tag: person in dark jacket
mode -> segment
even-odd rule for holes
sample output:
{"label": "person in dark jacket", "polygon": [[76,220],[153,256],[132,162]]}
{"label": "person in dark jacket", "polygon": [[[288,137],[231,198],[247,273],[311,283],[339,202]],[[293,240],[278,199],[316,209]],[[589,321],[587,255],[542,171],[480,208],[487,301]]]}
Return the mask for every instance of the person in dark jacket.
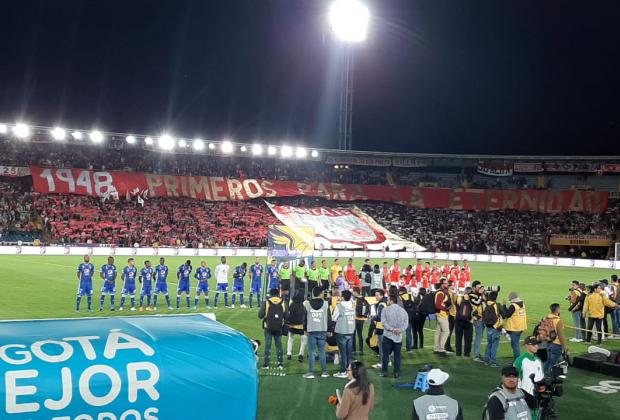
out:
{"label": "person in dark jacket", "polygon": [[307,342],[307,337],[304,333],[305,315],[305,310],[303,306],[304,296],[302,292],[297,292],[293,298],[290,306],[286,308],[285,317],[285,323],[288,328],[287,353],[287,360],[291,360],[292,356],[292,352],[296,336],[300,336],[301,343],[298,355],[298,361],[303,363]]}
{"label": "person in dark jacket", "polygon": [[[264,364],[263,366],[264,370],[269,368],[270,355],[272,340],[275,342],[278,364],[278,369],[283,369],[282,332],[282,327],[280,326],[279,330],[270,329],[268,325],[268,320],[270,316],[270,311],[275,311],[275,305],[283,305],[283,302],[279,295],[279,290],[274,288],[270,290],[270,298],[264,301],[259,309],[258,316],[262,321],[262,325],[264,330],[265,342]],[[282,308],[282,314],[285,312]]]}
{"label": "person in dark jacket", "polygon": [[[353,342],[353,353],[359,355],[363,355],[363,344],[364,340],[363,333],[363,329],[364,325],[367,320],[370,313],[370,304],[366,301],[365,297],[360,294],[360,289],[357,287],[353,287],[353,295],[355,300],[356,326]],[[356,340],[358,343],[358,347],[356,347]]]}
{"label": "person in dark jacket", "polygon": [[424,325],[426,321],[428,314],[424,313],[421,309],[422,301],[427,292],[427,290],[421,287],[418,294],[414,299],[414,304],[416,305],[417,311],[414,320],[412,329],[413,335],[413,342],[412,349],[424,349]]}

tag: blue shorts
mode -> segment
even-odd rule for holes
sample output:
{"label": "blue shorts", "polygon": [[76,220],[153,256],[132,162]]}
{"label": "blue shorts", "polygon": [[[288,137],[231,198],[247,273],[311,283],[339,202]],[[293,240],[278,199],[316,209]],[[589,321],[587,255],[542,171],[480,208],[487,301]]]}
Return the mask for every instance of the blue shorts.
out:
{"label": "blue shorts", "polygon": [[201,292],[207,294],[209,291],[209,287],[208,282],[198,282],[197,286],[196,287],[196,294],[200,294]]}
{"label": "blue shorts", "polygon": [[228,283],[218,283],[217,286],[216,291],[219,292],[228,292]]}
{"label": "blue shorts", "polygon": [[150,296],[152,293],[152,287],[143,287],[141,290],[140,295],[143,296],[145,295]]}
{"label": "blue shorts", "polygon": [[106,282],[101,289],[101,293],[105,295],[106,294],[115,294],[116,292],[115,284],[114,283],[110,284]]}
{"label": "blue shorts", "polygon": [[135,284],[131,284],[129,285],[125,285],[122,291],[122,295],[123,294],[135,295],[135,291],[136,289]]}
{"label": "blue shorts", "polygon": [[92,285],[92,283],[80,283],[77,293],[78,296],[92,296],[93,292]]}
{"label": "blue shorts", "polygon": [[259,279],[257,280],[252,280],[251,287],[251,292],[254,293],[260,293],[261,291],[261,280]]}
{"label": "blue shorts", "polygon": [[154,294],[160,294],[158,293],[168,294],[168,287],[166,282],[160,282],[162,283],[158,283],[155,285]]}
{"label": "blue shorts", "polygon": [[244,284],[243,280],[235,280],[234,283],[233,288],[233,292],[239,292],[243,293],[244,291]]}
{"label": "blue shorts", "polygon": [[186,282],[184,281],[179,283],[177,291],[177,294],[183,293],[189,294],[190,292],[190,286],[189,281]]}
{"label": "blue shorts", "polygon": [[278,281],[271,281],[269,284],[269,290],[274,289],[280,290],[280,285]]}

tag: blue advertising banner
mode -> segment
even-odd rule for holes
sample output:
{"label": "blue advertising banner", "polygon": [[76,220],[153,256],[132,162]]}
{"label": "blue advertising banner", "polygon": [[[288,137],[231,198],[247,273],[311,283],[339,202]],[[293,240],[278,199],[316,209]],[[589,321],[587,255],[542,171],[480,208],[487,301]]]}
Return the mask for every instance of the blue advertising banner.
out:
{"label": "blue advertising banner", "polygon": [[83,319],[16,321],[0,322],[0,419],[101,420],[207,419],[256,419],[258,377],[254,352],[250,341],[239,332],[199,314],[190,315],[118,317]]}

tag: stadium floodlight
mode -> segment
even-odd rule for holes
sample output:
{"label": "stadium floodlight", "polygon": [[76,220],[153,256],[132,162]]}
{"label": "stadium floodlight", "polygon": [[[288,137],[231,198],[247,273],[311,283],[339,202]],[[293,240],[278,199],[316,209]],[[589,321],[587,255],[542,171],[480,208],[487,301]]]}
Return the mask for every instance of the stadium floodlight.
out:
{"label": "stadium floodlight", "polygon": [[233,151],[233,146],[231,142],[227,140],[226,140],[222,142],[221,147],[223,153],[227,154],[231,154]]}
{"label": "stadium floodlight", "polygon": [[203,140],[199,139],[195,139],[193,142],[193,146],[194,150],[198,151],[202,151],[204,148],[204,144]]}
{"label": "stadium floodlight", "polygon": [[13,128],[13,132],[16,137],[21,139],[25,139],[31,136],[31,132],[30,128],[27,124],[23,123],[17,123]]}
{"label": "stadium floodlight", "polygon": [[247,147],[244,145],[243,144],[240,148],[240,151],[243,152],[247,152]]}
{"label": "stadium floodlight", "polygon": [[210,150],[214,150],[216,147],[214,143],[209,143],[208,147]]}
{"label": "stadium floodlight", "polygon": [[83,139],[83,135],[82,133],[78,131],[73,131],[71,135],[72,135],[73,139],[77,140],[81,140]]}
{"label": "stadium floodlight", "polygon": [[171,150],[174,148],[175,144],[175,139],[169,135],[168,134],[164,134],[158,138],[158,146],[163,150]]}
{"label": "stadium floodlight", "polygon": [[151,146],[149,145],[153,145],[154,142],[152,137],[148,136],[144,139],[145,144]]}
{"label": "stadium floodlight", "polygon": [[297,147],[295,153],[296,158],[301,159],[305,159],[307,156],[307,150],[303,147]]}
{"label": "stadium floodlight", "polygon": [[288,158],[292,157],[293,153],[293,149],[291,147],[287,146],[282,146],[281,151],[281,156],[284,158]]}
{"label": "stadium floodlight", "polygon": [[313,150],[311,153],[312,158],[318,158],[319,156],[319,154],[317,150]]}
{"label": "stadium floodlight", "polygon": [[262,146],[258,144],[254,144],[252,147],[252,154],[255,155],[262,155],[263,151],[263,150]]}
{"label": "stadium floodlight", "polygon": [[8,126],[6,124],[2,123],[0,123],[0,134],[6,134],[8,131]]}
{"label": "stadium floodlight", "polygon": [[56,127],[50,131],[51,135],[54,140],[62,141],[65,140],[66,136],[66,132],[63,128],[59,127]]}
{"label": "stadium floodlight", "polygon": [[127,137],[126,135],[126,142],[129,144],[135,144],[137,140],[136,141],[136,137],[132,135],[128,135]]}
{"label": "stadium floodlight", "polygon": [[90,140],[94,143],[100,143],[102,142],[104,138],[103,134],[99,131],[97,130],[93,130],[89,135]]}
{"label": "stadium floodlight", "polygon": [[183,148],[187,147],[187,143],[186,140],[182,139],[178,142],[179,147]]}
{"label": "stadium floodlight", "polygon": [[268,155],[274,156],[277,152],[276,147],[272,146],[268,146]]}
{"label": "stadium floodlight", "polygon": [[334,33],[337,38],[344,42],[355,43],[365,41],[367,33],[370,17],[370,13],[368,7],[356,0],[336,0],[331,5],[329,12],[329,22]]}

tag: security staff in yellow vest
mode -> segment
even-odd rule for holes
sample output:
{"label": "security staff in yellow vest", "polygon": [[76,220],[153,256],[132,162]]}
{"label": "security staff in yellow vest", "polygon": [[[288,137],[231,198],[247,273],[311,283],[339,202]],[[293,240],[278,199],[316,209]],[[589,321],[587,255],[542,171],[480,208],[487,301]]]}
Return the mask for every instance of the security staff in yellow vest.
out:
{"label": "security staff in yellow vest", "polygon": [[527,328],[527,321],[525,305],[521,298],[519,297],[517,292],[510,292],[508,297],[510,302],[507,306],[505,300],[502,306],[502,311],[505,321],[504,326],[510,337],[511,345],[513,353],[513,358],[516,360],[520,355],[520,339],[521,335]]}
{"label": "security staff in yellow vest", "polygon": [[560,317],[560,306],[557,302],[550,305],[550,313],[545,317],[552,320],[556,335],[555,339],[547,344],[548,357],[544,365],[545,373],[550,373],[553,366],[557,364],[564,353],[568,354],[568,348],[564,330],[564,324]]}

